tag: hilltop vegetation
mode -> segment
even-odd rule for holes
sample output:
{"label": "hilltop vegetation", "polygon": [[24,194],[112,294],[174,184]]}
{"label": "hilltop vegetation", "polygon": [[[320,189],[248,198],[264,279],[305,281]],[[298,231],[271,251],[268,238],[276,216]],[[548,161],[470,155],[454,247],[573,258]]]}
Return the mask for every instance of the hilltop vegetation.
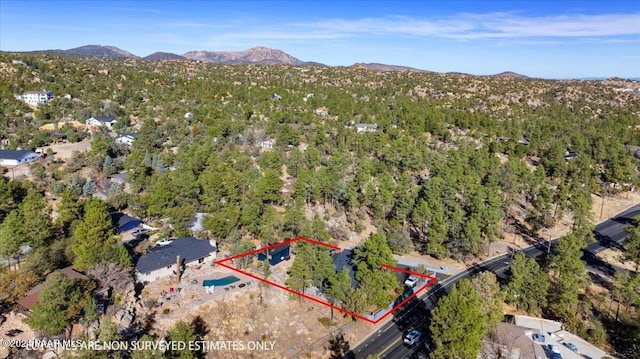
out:
{"label": "hilltop vegetation", "polygon": [[[53,160],[32,165],[33,183],[0,181],[2,233],[0,239],[14,252],[1,254],[12,257],[23,243],[34,246],[33,255],[44,256],[48,247],[61,255],[37,265],[41,273],[75,262],[88,266],[105,261],[131,262],[126,253],[112,253],[113,238],[105,238],[104,251],[112,254],[88,259],[80,243],[96,243],[96,239],[74,234],[76,228],[85,228],[91,215],[102,218],[107,210],[87,200],[74,207],[79,198],[89,196],[108,175],[126,169],[131,190],[116,189],[108,193],[110,209],[127,209],[151,222],[172,227],[173,234],[185,233],[196,212],[208,213],[202,237],[214,239],[230,253],[250,246],[251,239],[269,244],[300,235],[325,240],[344,241],[371,221],[395,253],[415,251],[436,257],[475,258],[485,256],[488,244],[518,231],[536,241],[538,229],[552,227],[570,210],[573,220],[573,233],[559,250],[574,254],[591,239],[591,193],[609,194],[628,190],[638,183],[638,164],[635,151],[640,144],[640,96],[637,83],[622,80],[594,81],[554,81],[524,78],[488,77],[422,72],[378,72],[365,68],[240,65],[216,65],[185,61],[150,62],[139,59],[114,59],[0,54],[0,133],[8,148],[35,149],[48,141],[48,135],[37,129],[44,124],[73,119],[82,122],[92,116],[112,114],[118,119],[114,132],[141,131],[131,147],[118,145],[107,131],[94,132],[90,153],[78,153],[66,163]],[[557,317],[574,320],[578,288],[569,284],[571,269],[580,269],[579,264],[553,262],[556,296],[567,299],[566,305],[548,309]],[[64,197],[55,223],[37,223],[39,231],[20,237],[11,236],[14,225],[36,213],[49,214],[42,194]],[[50,104],[32,108],[15,99],[14,95],[45,88],[57,96]],[[357,133],[357,124],[376,124],[376,131]],[[266,140],[275,140],[273,148],[264,149]],[[20,59],[27,65],[11,64],[13,59]],[[532,304],[523,302],[516,305],[529,308]]]}

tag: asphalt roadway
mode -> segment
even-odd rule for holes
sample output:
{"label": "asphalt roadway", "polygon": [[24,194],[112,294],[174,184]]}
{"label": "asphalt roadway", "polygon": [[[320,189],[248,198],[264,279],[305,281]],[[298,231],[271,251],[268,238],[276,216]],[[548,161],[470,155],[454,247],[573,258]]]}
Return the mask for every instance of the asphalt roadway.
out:
{"label": "asphalt roadway", "polygon": [[[377,355],[381,358],[403,358],[428,358],[424,335],[416,345],[409,347],[403,343],[403,337],[412,330],[420,330],[425,334],[429,325],[430,313],[438,299],[447,293],[452,286],[459,280],[463,278],[469,278],[482,271],[490,271],[494,273],[500,278],[506,278],[511,256],[515,253],[510,253],[478,263],[457,274],[440,280],[430,288],[395,312],[392,319],[387,322],[371,334],[348,354],[347,358],[365,358],[369,355]],[[618,269],[600,260],[595,254],[609,247],[622,248],[622,242],[626,236],[624,228],[629,225],[634,217],[640,215],[640,205],[636,205],[597,225],[594,230],[596,241],[588,246],[584,251],[583,259],[586,260],[588,273],[611,276]],[[522,250],[529,257],[535,257],[548,251],[549,242],[544,241]],[[552,239],[551,244],[555,243],[558,239]]]}

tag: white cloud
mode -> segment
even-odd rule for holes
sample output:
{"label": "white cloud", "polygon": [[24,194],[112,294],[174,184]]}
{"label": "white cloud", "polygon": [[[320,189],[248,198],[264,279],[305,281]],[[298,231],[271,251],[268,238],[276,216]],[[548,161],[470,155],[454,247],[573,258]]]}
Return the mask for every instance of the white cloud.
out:
{"label": "white cloud", "polygon": [[[514,13],[503,13],[499,12],[480,14],[464,13],[449,17],[429,19],[404,16],[394,16],[374,18],[348,19],[327,19],[315,21],[273,24],[267,24],[247,26],[246,31],[222,34],[226,38],[293,40],[334,39],[361,36],[396,36],[445,38],[464,41],[488,39],[567,38],[640,36],[640,14],[563,15],[528,17]],[[201,27],[209,27],[203,23]]]}

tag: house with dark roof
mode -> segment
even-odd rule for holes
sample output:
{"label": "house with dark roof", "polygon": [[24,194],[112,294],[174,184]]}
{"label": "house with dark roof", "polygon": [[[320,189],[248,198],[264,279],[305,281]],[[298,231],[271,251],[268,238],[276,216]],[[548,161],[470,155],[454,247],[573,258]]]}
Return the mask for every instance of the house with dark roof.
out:
{"label": "house with dark roof", "polygon": [[[30,312],[33,308],[38,300],[41,293],[43,289],[43,283],[40,283],[27,292],[25,296],[18,300],[18,304],[25,310]],[[74,279],[88,279],[88,277],[73,268],[70,266],[59,270],[68,277]]]}
{"label": "house with dark roof", "polygon": [[204,240],[191,237],[180,237],[165,245],[153,248],[147,253],[141,256],[136,265],[135,270],[137,281],[144,284],[165,277],[178,275],[185,266],[196,267],[211,263],[215,260],[217,251],[215,241]]}
{"label": "house with dark roof", "polygon": [[132,217],[123,213],[118,212],[114,212],[110,214],[115,227],[116,227],[118,233],[123,233],[134,229],[142,224],[142,220],[137,218]]}
{"label": "house with dark roof", "polygon": [[15,166],[36,161],[42,156],[38,153],[33,152],[25,150],[0,150],[0,166]]}
{"label": "house with dark roof", "polygon": [[258,260],[261,261],[267,260],[271,266],[275,265],[285,260],[290,259],[290,244],[284,243],[285,244],[280,244],[262,251],[258,252]]}
{"label": "house with dark roof", "polygon": [[353,261],[354,253],[353,249],[343,249],[343,250],[332,255],[332,259],[335,266],[337,272],[341,272],[345,266],[348,270],[352,285],[353,289],[358,287],[358,282],[355,278],[355,264]]}
{"label": "house with dark roof", "polygon": [[86,120],[85,123],[88,127],[95,130],[96,129],[100,127],[105,127],[111,129],[114,124],[117,123],[116,117],[112,115],[107,115],[109,116],[100,116],[92,117]]}

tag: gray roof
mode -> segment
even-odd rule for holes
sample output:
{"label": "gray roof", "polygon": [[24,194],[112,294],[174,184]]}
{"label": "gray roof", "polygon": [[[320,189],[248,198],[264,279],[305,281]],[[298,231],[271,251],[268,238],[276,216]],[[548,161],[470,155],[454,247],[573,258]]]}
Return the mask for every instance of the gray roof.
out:
{"label": "gray roof", "polygon": [[355,263],[353,262],[354,252],[352,249],[343,249],[341,252],[333,254],[332,258],[334,264],[336,268],[336,272],[341,272],[344,267],[348,268],[353,288],[358,288],[358,282],[355,278]]}
{"label": "gray roof", "polygon": [[130,137],[134,138],[140,135],[142,133],[138,132],[125,132],[123,133],[118,135],[117,138],[126,137]]}
{"label": "gray roof", "polygon": [[109,116],[99,116],[93,117],[97,120],[101,122],[111,122],[116,121],[116,120],[115,116],[111,115],[107,115]]}
{"label": "gray roof", "polygon": [[133,222],[142,222],[142,220],[137,218],[132,217],[126,214],[118,212],[114,212],[110,213],[112,220],[117,227],[119,229],[127,225],[128,223]]}
{"label": "gray roof", "polygon": [[213,246],[210,241],[198,239],[193,237],[181,237],[172,241],[171,244],[151,249],[149,252],[141,256],[136,265],[136,271],[140,273],[145,273],[170,266],[176,263],[176,259],[179,254],[180,260],[188,263],[206,257],[218,250]]}
{"label": "gray roof", "polygon": [[6,159],[19,160],[25,157],[30,154],[34,154],[36,153],[31,151],[25,150],[0,150],[0,159]]}

